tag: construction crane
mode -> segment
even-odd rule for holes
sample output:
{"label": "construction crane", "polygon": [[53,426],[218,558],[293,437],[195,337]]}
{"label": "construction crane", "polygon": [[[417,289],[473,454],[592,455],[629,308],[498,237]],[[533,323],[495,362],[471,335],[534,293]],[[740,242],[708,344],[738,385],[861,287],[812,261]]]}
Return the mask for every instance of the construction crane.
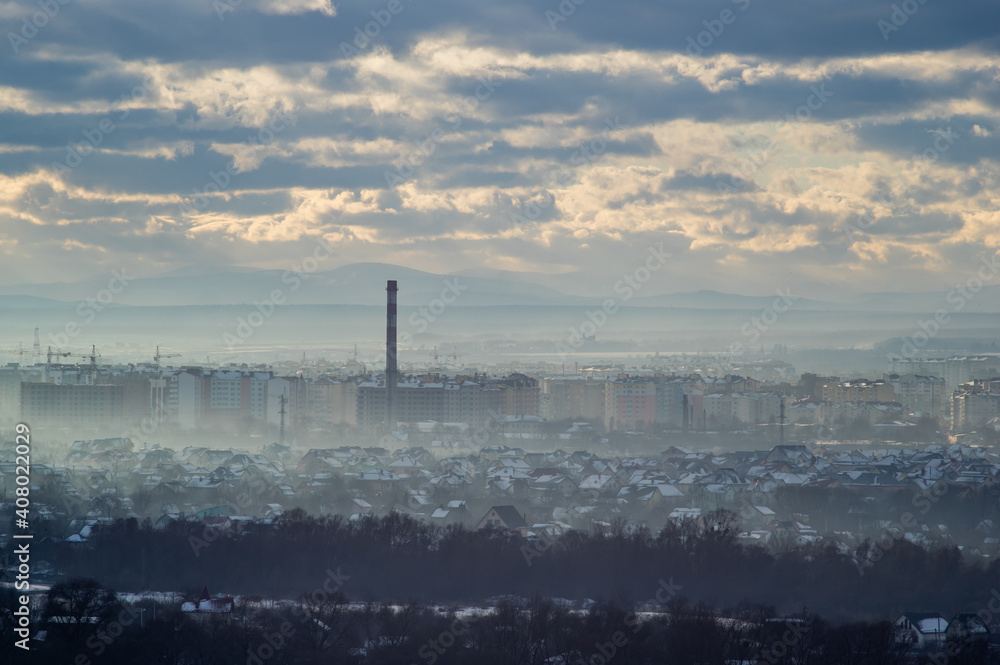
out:
{"label": "construction crane", "polygon": [[31,351],[22,348],[22,346],[19,342],[18,348],[13,350],[0,350],[0,355],[13,355],[15,354],[19,356],[19,363],[25,353],[31,353]]}
{"label": "construction crane", "polygon": [[57,348],[55,352],[50,345],[47,348],[46,360],[46,364],[50,366],[53,357],[67,357],[73,354],[70,352],[62,352]]}
{"label": "construction crane", "polygon": [[100,357],[100,354],[96,354],[96,345],[92,345],[92,353],[88,356],[82,356],[90,359],[91,370],[96,376],[96,359]]}
{"label": "construction crane", "polygon": [[435,363],[439,363],[442,358],[451,360],[455,364],[460,364],[461,359],[456,346],[451,354],[438,354],[438,346],[434,346],[431,355],[435,362]]}
{"label": "construction crane", "polygon": [[96,353],[96,345],[92,345],[91,354],[88,355],[84,354],[69,354],[75,357],[89,359],[90,363],[91,382],[96,383],[97,378],[96,359],[102,357]]}
{"label": "construction crane", "polygon": [[160,359],[179,357],[182,355],[178,353],[161,353],[159,344],[156,346],[156,352],[154,356],[154,360],[156,367],[160,367]]}
{"label": "construction crane", "polygon": [[452,365],[456,367],[461,367],[461,359],[456,346],[451,354],[447,353],[439,354],[437,346],[434,346],[431,354],[435,364],[440,364],[442,359],[450,360]]}
{"label": "construction crane", "polygon": [[53,357],[72,357],[90,360],[90,371],[93,379],[96,379],[97,372],[96,369],[96,359],[102,357],[96,351],[96,346],[92,344],[92,349],[90,354],[79,354],[71,352],[62,352],[57,348],[54,352],[51,346],[48,347],[46,364],[50,365]]}

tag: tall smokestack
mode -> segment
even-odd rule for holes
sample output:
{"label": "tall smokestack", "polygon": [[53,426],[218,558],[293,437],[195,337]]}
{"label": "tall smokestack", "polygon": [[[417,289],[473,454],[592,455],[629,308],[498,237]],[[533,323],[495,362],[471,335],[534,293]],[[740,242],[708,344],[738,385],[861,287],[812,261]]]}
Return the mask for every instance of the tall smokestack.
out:
{"label": "tall smokestack", "polygon": [[385,403],[386,407],[386,421],[387,431],[392,431],[397,427],[396,412],[396,389],[398,381],[397,354],[397,281],[389,280],[386,287],[387,295],[386,359],[386,367],[385,371],[386,383]]}

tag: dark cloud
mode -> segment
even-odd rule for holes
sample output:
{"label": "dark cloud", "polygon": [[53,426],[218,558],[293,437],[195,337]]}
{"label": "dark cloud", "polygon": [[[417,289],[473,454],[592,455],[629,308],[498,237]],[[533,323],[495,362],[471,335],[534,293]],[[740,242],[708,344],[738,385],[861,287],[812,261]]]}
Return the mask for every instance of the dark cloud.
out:
{"label": "dark cloud", "polygon": [[[17,50],[0,48],[0,225],[19,242],[13,261],[43,260],[65,278],[94,274],[94,267],[141,259],[164,269],[186,262],[275,265],[298,254],[302,240],[320,232],[344,237],[345,261],[368,259],[455,266],[555,266],[580,271],[580,287],[602,288],[654,243],[666,243],[677,255],[668,272],[676,284],[725,290],[726,280],[753,286],[794,275],[809,284],[814,266],[826,266],[834,282],[858,273],[897,281],[936,251],[945,274],[959,272],[972,247],[992,240],[968,215],[996,209],[1000,48],[1000,4],[978,0],[955,4],[812,0],[695,0],[562,3],[556,1],[497,3],[403,1],[401,13],[386,15],[387,0],[341,3],[333,16],[314,9],[276,15],[265,0],[244,0],[220,17],[211,2],[142,3],[96,0],[68,3]],[[867,259],[842,229],[885,189],[892,190],[891,214],[866,230]],[[252,156],[252,168],[220,176],[279,108],[296,117]],[[400,183],[385,181],[419,145],[434,147]],[[83,141],[100,144],[57,178],[49,172]],[[222,178],[221,193],[184,212],[177,199],[203,193]],[[899,174],[929,149],[937,152],[921,171]],[[3,35],[23,28],[19,15],[0,21]],[[481,94],[456,127],[454,112]],[[580,159],[580,146],[600,144],[600,153]],[[608,118],[619,118],[623,129],[605,135]],[[528,223],[511,221],[535,204]],[[17,271],[5,267],[0,280],[17,280]],[[910,15],[892,14],[903,5],[919,8]],[[116,102],[124,97],[134,105],[126,114]],[[484,97],[483,75],[493,88]],[[23,3],[24,16],[38,5]]]}

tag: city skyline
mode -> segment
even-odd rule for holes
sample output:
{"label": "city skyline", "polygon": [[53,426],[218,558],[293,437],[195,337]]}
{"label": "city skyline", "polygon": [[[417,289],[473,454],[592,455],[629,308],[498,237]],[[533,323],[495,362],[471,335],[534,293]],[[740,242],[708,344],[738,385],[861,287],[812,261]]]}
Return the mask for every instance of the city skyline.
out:
{"label": "city skyline", "polygon": [[346,0],[5,0],[0,3],[0,498],[0,662],[424,665],[678,665],[738,663],[1000,664],[1000,250],[1000,2],[921,0],[554,0],[498,2]]}

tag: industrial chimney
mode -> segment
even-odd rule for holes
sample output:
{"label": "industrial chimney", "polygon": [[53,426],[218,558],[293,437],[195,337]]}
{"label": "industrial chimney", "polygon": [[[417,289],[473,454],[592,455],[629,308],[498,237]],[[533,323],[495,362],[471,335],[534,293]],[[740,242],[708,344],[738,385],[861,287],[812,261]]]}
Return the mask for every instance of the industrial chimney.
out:
{"label": "industrial chimney", "polygon": [[398,381],[397,354],[397,281],[388,279],[386,288],[387,294],[386,360],[385,378],[386,384],[385,400],[386,410],[386,426],[389,433],[397,427],[396,410],[396,390]]}

